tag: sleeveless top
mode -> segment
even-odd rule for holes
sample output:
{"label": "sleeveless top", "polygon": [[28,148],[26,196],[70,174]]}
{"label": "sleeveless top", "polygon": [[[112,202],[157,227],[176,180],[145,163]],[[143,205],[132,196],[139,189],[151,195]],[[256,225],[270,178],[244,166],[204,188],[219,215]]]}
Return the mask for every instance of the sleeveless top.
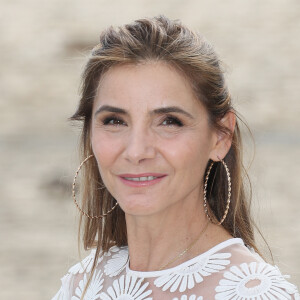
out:
{"label": "sleeveless top", "polygon": [[[282,275],[277,267],[267,263],[252,249],[246,247],[241,238],[232,238],[217,245],[205,252],[175,267],[159,271],[142,272],[131,270],[129,266],[128,247],[113,247],[107,252],[101,254],[98,260],[96,269],[92,276],[89,286],[83,300],[141,300],[160,299],[183,300],[231,300],[243,300],[300,299],[297,287],[286,280],[287,276]],[[68,273],[61,279],[62,284],[60,289],[52,300],[80,300],[90,274],[95,254],[94,248],[88,257],[69,269]]]}

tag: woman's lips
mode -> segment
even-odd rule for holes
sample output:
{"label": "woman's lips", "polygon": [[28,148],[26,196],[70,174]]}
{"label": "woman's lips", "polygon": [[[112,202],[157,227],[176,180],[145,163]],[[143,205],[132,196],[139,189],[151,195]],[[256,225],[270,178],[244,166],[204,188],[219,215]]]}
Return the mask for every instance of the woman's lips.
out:
{"label": "woman's lips", "polygon": [[119,175],[119,177],[123,183],[129,186],[134,187],[144,187],[153,185],[159,183],[163,178],[167,176],[166,174],[158,173],[144,173],[140,174],[123,174]]}

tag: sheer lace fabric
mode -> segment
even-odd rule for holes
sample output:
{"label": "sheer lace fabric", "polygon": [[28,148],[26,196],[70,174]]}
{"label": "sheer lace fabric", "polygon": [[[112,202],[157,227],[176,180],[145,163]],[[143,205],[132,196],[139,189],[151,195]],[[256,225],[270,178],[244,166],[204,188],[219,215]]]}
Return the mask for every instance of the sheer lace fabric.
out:
{"label": "sheer lace fabric", "polygon": [[[241,239],[234,238],[219,244],[208,251],[175,267],[166,270],[149,272],[141,272],[130,270],[128,260],[128,251],[127,247],[122,248],[112,247],[107,253],[103,253],[97,263],[97,267],[84,298],[86,300],[145,300],[156,299],[189,300],[233,299],[237,300],[250,299],[258,300],[283,299],[300,299],[299,293],[295,285],[288,282],[276,266],[269,265],[257,254],[246,247]],[[60,289],[52,300],[80,300],[90,274],[95,253],[93,249],[90,254],[81,262],[70,268],[67,274],[61,279],[62,284]]]}

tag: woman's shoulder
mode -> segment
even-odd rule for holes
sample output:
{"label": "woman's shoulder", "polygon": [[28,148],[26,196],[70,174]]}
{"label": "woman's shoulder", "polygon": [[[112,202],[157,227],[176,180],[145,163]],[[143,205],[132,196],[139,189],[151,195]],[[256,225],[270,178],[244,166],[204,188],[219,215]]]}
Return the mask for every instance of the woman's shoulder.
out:
{"label": "woman's shoulder", "polygon": [[[128,258],[128,247],[121,247],[113,246],[106,252],[100,251],[99,255],[95,264],[95,269],[103,269],[104,273],[108,276],[113,276],[117,275],[119,269],[126,265]],[[94,261],[95,261],[96,249],[92,249],[89,255],[79,262],[71,267],[68,271],[68,273],[74,275],[86,273],[90,273],[93,267]]]}
{"label": "woman's shoulder", "polygon": [[94,264],[95,258],[96,260],[95,265],[95,269],[92,276],[91,280],[98,288],[100,293],[103,285],[104,277],[111,277],[116,276],[123,271],[126,265],[128,258],[128,247],[121,247],[113,246],[106,252],[100,251],[99,255],[96,259],[96,253],[96,249],[92,249],[89,254],[82,260],[74,265],[70,267],[66,275],[61,278],[61,287],[57,294],[51,300],[60,300],[71,299],[71,297],[75,297],[74,299],[80,298],[89,279]]}
{"label": "woman's shoulder", "polygon": [[287,275],[283,275],[277,266],[266,262],[262,257],[251,248],[246,246],[241,239],[232,239],[220,244],[218,250],[214,254],[227,254],[228,258],[226,268],[220,270],[216,284],[215,291],[216,292],[215,299],[227,299],[228,295],[239,297],[254,297],[248,299],[258,299],[259,295],[263,299],[300,299],[299,293],[296,286],[286,280],[290,277]]}

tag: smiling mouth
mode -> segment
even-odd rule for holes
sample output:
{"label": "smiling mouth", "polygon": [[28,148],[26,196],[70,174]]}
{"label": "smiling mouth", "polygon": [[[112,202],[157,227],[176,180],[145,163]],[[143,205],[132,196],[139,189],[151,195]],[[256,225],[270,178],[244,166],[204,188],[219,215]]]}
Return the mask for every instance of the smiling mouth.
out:
{"label": "smiling mouth", "polygon": [[167,174],[157,173],[144,173],[142,174],[123,174],[119,175],[119,177],[123,183],[129,186],[134,187],[145,187],[149,186],[154,185],[160,182],[163,178],[167,176]]}
{"label": "smiling mouth", "polygon": [[[131,181],[151,181],[155,179],[159,178],[159,176],[155,177],[156,176],[148,176],[144,177],[122,177],[125,179]],[[161,175],[160,177],[162,177]]]}

